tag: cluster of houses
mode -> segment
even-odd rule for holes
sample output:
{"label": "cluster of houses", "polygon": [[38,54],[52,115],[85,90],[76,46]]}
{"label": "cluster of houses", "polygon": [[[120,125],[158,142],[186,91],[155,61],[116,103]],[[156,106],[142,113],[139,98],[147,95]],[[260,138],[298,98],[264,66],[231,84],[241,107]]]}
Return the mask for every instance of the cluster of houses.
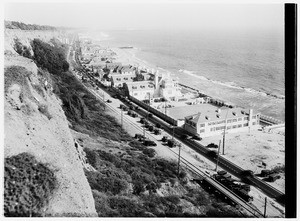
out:
{"label": "cluster of houses", "polygon": [[[181,91],[178,80],[171,78],[170,74],[148,69],[143,67],[128,65],[122,65],[122,63],[113,61],[116,54],[109,48],[105,48],[95,45],[88,41],[81,41],[81,62],[90,70],[94,72],[97,77],[104,85],[120,89],[127,95],[129,95],[141,101],[145,101],[150,102],[161,99],[169,101],[180,101],[184,96]],[[205,137],[221,134],[225,132],[233,132],[246,131],[258,126],[259,124],[259,113],[253,113],[253,109],[247,110],[236,107],[216,107],[216,111],[208,110],[201,110],[201,112],[185,117],[182,127],[188,132]],[[194,99],[196,103],[208,103],[210,99],[199,98],[198,100]]]}

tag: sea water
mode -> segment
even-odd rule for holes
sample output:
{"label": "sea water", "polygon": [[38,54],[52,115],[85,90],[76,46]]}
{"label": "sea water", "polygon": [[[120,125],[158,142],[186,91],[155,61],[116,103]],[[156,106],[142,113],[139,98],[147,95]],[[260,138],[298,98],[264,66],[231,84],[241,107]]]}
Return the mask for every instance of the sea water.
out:
{"label": "sea water", "polygon": [[158,68],[162,69],[171,73],[174,77],[178,77],[180,82],[198,89],[202,92],[213,97],[227,101],[246,108],[252,108],[256,111],[279,119],[284,120],[285,107],[284,60],[284,44],[283,31],[267,30],[252,30],[246,29],[242,31],[210,30],[182,30],[178,31],[148,30],[133,30],[111,31],[105,32],[106,36],[106,40],[100,42],[104,45],[113,47],[120,46],[131,46],[137,48],[136,56],[154,65]]}

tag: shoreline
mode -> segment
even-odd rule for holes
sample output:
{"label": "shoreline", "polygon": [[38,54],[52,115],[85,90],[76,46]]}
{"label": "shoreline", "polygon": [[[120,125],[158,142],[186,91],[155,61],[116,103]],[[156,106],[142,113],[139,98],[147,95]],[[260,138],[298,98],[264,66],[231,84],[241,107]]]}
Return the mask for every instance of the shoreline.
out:
{"label": "shoreline", "polygon": [[[240,106],[247,108],[252,108],[257,110],[264,115],[270,116],[279,120],[285,122],[285,109],[275,109],[271,105],[277,104],[281,108],[284,104],[285,100],[285,96],[281,95],[272,94],[265,92],[260,91],[250,88],[240,86],[236,86],[234,82],[221,82],[197,75],[185,70],[180,69],[176,72],[172,72],[142,59],[138,58],[136,55],[141,49],[136,48],[128,49],[122,49],[119,47],[114,47],[110,48],[117,54],[116,60],[124,64],[130,64],[135,66],[139,66],[151,69],[159,70],[160,72],[171,73],[172,76],[179,78],[179,82],[192,88],[210,97]],[[223,97],[227,94],[236,95],[230,97],[227,99]],[[216,87],[220,90],[212,90],[212,88],[216,88]],[[194,76],[195,80],[189,78]],[[180,75],[180,73],[184,73],[184,75]],[[240,96],[236,96],[237,93]],[[245,102],[247,100],[250,102]]]}

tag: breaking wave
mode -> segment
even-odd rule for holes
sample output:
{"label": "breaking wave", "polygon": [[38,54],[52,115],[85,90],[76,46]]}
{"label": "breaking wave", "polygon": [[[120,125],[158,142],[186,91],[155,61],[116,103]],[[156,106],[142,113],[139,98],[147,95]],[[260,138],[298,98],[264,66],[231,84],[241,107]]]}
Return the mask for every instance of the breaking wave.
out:
{"label": "breaking wave", "polygon": [[179,72],[182,73],[187,74],[196,78],[214,83],[220,85],[236,89],[244,90],[247,92],[252,93],[263,96],[270,96],[279,99],[285,99],[285,96],[283,95],[274,94],[263,91],[245,87],[237,85],[235,82],[223,82],[215,80],[213,80],[203,76],[195,74],[195,72],[194,71],[184,70],[180,69]]}

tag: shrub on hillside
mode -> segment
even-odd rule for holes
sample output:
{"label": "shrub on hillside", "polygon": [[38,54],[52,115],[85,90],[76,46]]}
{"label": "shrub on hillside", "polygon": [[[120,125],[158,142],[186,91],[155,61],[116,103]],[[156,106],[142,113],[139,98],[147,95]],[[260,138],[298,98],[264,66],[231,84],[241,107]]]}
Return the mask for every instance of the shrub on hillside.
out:
{"label": "shrub on hillside", "polygon": [[18,38],[14,39],[15,42],[14,47],[15,50],[19,55],[29,58],[33,57],[31,55],[30,48],[29,48],[21,43]]}
{"label": "shrub on hillside", "polygon": [[22,153],[15,156],[10,157],[5,159],[4,167],[4,216],[20,216],[24,217],[35,216],[43,216],[42,208],[46,205],[56,186],[56,178],[53,172],[45,165],[36,161],[35,157],[27,153]]}
{"label": "shrub on hillside", "polygon": [[116,210],[118,211],[120,216],[123,217],[141,217],[145,216],[145,211],[143,207],[137,202],[129,198],[122,196],[114,196],[108,198],[108,202],[111,208]]}
{"label": "shrub on hillside", "polygon": [[86,171],[86,176],[92,189],[94,189],[100,192],[105,192],[103,193],[109,192],[114,195],[118,194],[127,189],[128,187],[128,183],[125,181],[115,177],[108,177],[100,173],[101,172]]}
{"label": "shrub on hillside", "polygon": [[151,158],[155,156],[156,152],[154,149],[150,148],[147,148],[143,150],[143,154],[144,154]]}
{"label": "shrub on hillside", "polygon": [[65,59],[65,52],[60,48],[54,47],[44,42],[39,39],[34,39],[31,44],[32,44],[32,48],[34,53],[34,60],[36,61],[37,65],[47,69],[47,70],[53,74],[61,74],[61,73],[66,71],[69,69],[69,65],[67,61]]}

